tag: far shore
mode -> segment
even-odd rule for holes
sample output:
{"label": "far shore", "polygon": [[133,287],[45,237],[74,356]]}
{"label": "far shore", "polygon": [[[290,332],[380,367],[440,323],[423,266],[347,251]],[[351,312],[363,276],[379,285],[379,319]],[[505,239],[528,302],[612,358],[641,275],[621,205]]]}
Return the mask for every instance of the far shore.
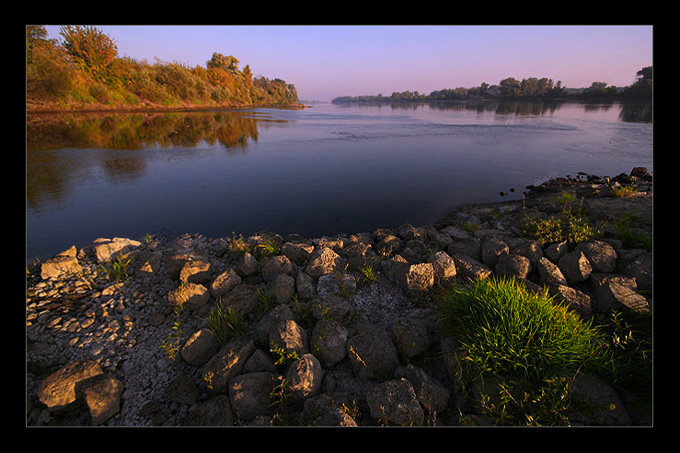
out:
{"label": "far shore", "polygon": [[207,105],[199,105],[187,104],[175,106],[166,106],[148,103],[144,103],[138,106],[116,105],[111,106],[99,104],[76,104],[64,106],[53,103],[38,103],[27,102],[26,107],[26,114],[82,113],[99,113],[103,112],[118,113],[173,112],[207,111],[262,108],[303,109],[312,107],[304,104],[245,104]]}

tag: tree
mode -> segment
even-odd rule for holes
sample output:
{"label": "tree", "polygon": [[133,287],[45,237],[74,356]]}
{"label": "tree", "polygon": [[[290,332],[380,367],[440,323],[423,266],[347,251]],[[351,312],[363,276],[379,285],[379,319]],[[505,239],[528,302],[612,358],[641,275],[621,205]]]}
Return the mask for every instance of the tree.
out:
{"label": "tree", "polygon": [[95,27],[71,26],[60,27],[60,33],[64,40],[63,46],[76,63],[96,77],[103,77],[117,56],[117,47],[114,41],[101,31]]}
{"label": "tree", "polygon": [[238,71],[238,66],[239,60],[232,56],[225,56],[219,53],[214,52],[212,56],[211,60],[208,61],[206,65],[208,69],[220,69],[232,73],[232,74]]}
{"label": "tree", "polygon": [[516,97],[521,95],[521,85],[519,81],[514,78],[510,77],[500,81],[499,88],[499,93],[501,97]]}

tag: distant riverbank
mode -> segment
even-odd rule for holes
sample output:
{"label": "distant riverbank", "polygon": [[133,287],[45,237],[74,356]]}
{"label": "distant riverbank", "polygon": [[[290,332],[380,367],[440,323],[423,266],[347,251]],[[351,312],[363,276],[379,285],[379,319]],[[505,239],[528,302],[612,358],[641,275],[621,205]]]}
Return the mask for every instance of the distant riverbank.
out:
{"label": "distant riverbank", "polygon": [[290,104],[233,104],[211,105],[187,104],[168,106],[144,102],[140,105],[117,105],[95,104],[68,104],[44,102],[45,103],[27,102],[26,109],[27,113],[31,114],[36,113],[66,113],[117,112],[123,113],[154,112],[180,112],[203,111],[237,109],[262,108],[274,108],[297,109],[309,108],[312,107],[300,103]]}

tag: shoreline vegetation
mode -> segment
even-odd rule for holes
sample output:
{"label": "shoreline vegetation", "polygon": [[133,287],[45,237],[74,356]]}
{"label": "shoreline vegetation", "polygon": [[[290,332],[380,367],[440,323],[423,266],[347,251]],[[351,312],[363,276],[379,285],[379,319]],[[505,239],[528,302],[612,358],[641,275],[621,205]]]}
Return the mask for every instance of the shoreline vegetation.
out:
{"label": "shoreline vegetation", "polygon": [[278,78],[270,79],[261,75],[253,75],[248,64],[240,70],[238,58],[215,52],[205,66],[190,67],[186,64],[175,62],[170,63],[158,60],[154,63],[118,56],[116,42],[95,27],[71,26],[61,27],[61,41],[46,39],[47,33],[44,26],[31,25],[26,27],[26,113],[48,113],[86,111],[173,111],[263,107],[302,108],[295,86]]}

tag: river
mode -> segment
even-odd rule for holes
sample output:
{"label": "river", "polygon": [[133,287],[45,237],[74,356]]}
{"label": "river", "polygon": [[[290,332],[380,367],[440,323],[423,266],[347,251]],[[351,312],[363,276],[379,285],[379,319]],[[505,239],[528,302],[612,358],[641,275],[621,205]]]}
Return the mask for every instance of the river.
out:
{"label": "river", "polygon": [[73,245],[81,247],[100,237],[126,237],[140,240],[148,233],[200,233],[213,238],[270,230],[281,234],[296,233],[309,237],[371,231],[380,227],[395,228],[404,223],[419,225],[432,223],[458,204],[520,198],[526,185],[540,183],[552,177],[583,172],[613,176],[641,165],[653,172],[653,127],[649,107],[617,103],[532,103],[470,102],[465,103],[358,105],[315,104],[303,110],[267,109],[170,113],[31,114],[27,115],[26,180],[26,259],[47,258]]}

